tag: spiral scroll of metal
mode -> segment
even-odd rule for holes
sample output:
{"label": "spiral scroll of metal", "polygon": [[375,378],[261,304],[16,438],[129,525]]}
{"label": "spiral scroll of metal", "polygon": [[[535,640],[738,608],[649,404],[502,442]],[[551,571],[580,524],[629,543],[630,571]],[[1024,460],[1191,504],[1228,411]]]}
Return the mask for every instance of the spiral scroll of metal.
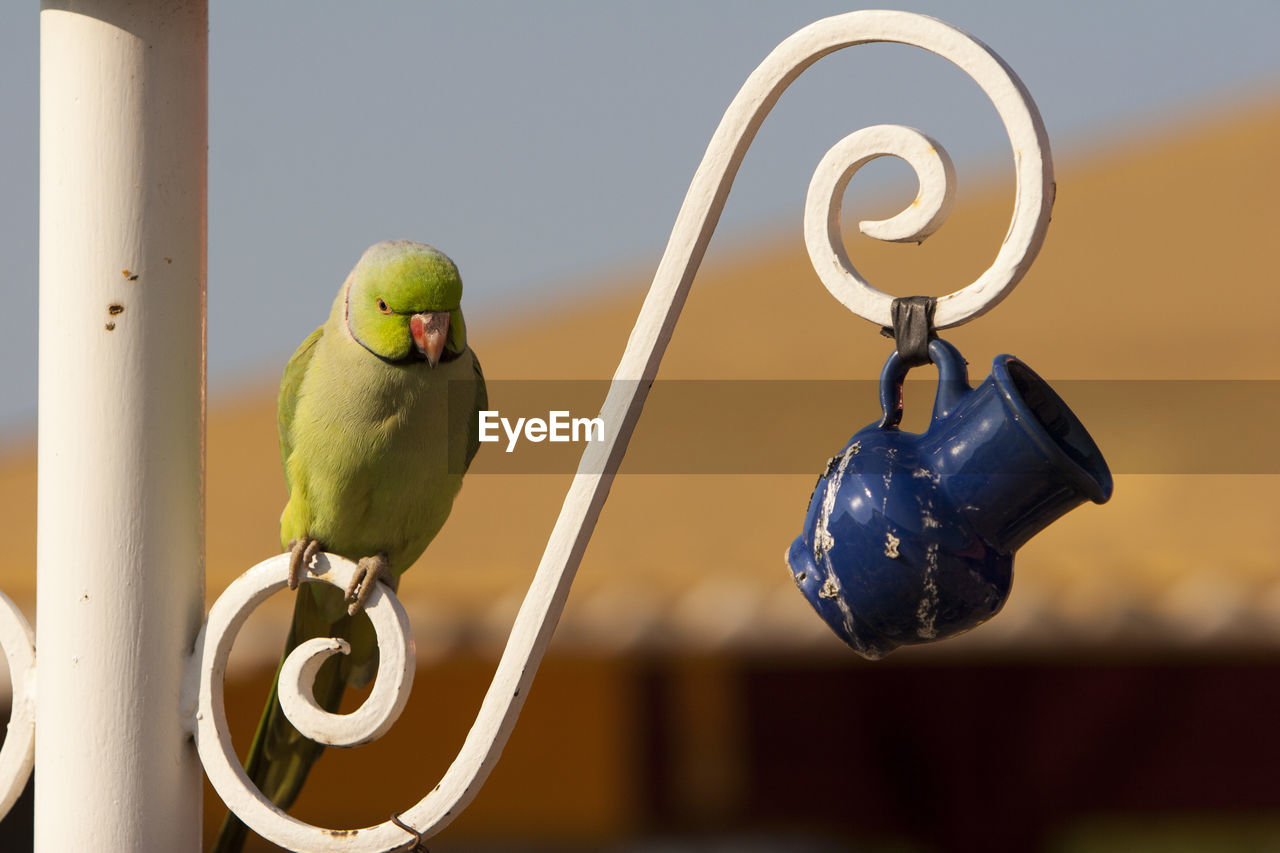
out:
{"label": "spiral scroll of metal", "polygon": [[[200,675],[195,714],[196,745],[212,786],[240,819],[261,835],[291,850],[388,850],[405,844],[405,832],[388,823],[375,829],[352,831],[343,846],[335,845],[332,834],[291,817],[277,808],[252,784],[235,755],[224,707],[224,680],[228,661],[238,632],[255,608],[288,585],[288,553],[259,563],[231,584],[215,603],[197,643],[193,663]],[[359,708],[349,714],[332,714],[317,705],[312,689],[318,668],[332,655],[349,652],[346,641],[329,638],[310,639],[293,650],[282,665],[278,686],[279,703],[292,724],[306,737],[329,746],[353,747],[378,739],[392,727],[408,700],[416,662],[407,614],[386,585],[378,584],[364,610],[374,625],[379,651],[378,667],[372,691]],[[321,554],[305,582],[329,583],[345,590],[356,572],[356,565],[340,557]],[[367,837],[373,846],[351,847],[350,838]]]}
{"label": "spiral scroll of metal", "polygon": [[[929,17],[895,11],[859,11],[820,20],[783,41],[750,76],[725,113],[693,179],[603,405],[604,441],[588,443],[476,719],[450,768],[421,800],[401,812],[399,820],[428,838],[442,829],[472,800],[497,761],[519,713],[568,596],[569,589],[740,164],[759,127],[784,90],[812,63],[834,51],[857,44],[887,42],[916,46],[945,57],[974,78],[991,99],[1007,129],[1013,147],[1018,189],[1010,231],[992,266],[973,284],[938,300],[935,321],[939,328],[959,324],[992,308],[1024,275],[1044,238],[1054,191],[1046,134],[1037,111],[1021,82],[996,54],[966,33]],[[236,632],[256,604],[285,586],[287,556],[260,563],[232,585],[213,606],[190,677],[199,697],[195,730],[200,754],[213,785],[229,807],[256,833],[288,849],[304,851],[389,851],[403,848],[414,837],[390,821],[361,829],[332,830],[308,825],[276,809],[252,786],[234,758],[222,707],[226,661]],[[882,240],[919,240],[941,224],[953,198],[952,166],[940,146],[918,132],[897,126],[861,130],[837,144],[821,163],[811,185],[805,219],[806,241],[821,281],[845,306],[878,325],[889,325],[889,298],[858,277],[840,240],[839,207],[849,178],[859,165],[876,156],[901,156],[915,168],[922,188],[918,203],[892,219],[862,225],[863,231]],[[390,726],[404,704],[413,668],[412,644],[403,611],[388,589],[373,596],[368,611],[379,633],[380,665],[373,694],[351,719],[324,714],[311,699],[308,682],[323,656],[341,651],[338,641],[315,640],[296,651],[282,674],[281,700],[300,730],[322,742],[352,744],[376,737]],[[330,555],[319,580],[344,586],[354,566]]]}
{"label": "spiral scroll of metal", "polygon": [[33,632],[29,624],[12,600],[0,592],[0,642],[9,670],[12,700],[7,733],[0,751],[0,817],[6,815],[22,793],[31,775],[34,761],[35,715],[34,697],[36,664]]}

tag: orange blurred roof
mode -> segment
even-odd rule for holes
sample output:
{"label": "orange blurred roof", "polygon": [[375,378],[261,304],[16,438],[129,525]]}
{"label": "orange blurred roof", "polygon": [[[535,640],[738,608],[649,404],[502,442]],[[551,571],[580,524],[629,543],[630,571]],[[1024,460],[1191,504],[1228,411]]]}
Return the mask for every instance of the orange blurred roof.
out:
{"label": "orange blurred roof", "polygon": [[[1118,481],[1110,504],[1078,508],[1021,550],[1010,603],[991,623],[940,647],[940,653],[1145,645],[1184,650],[1231,645],[1280,646],[1280,475],[1213,472],[1211,443],[1238,440],[1228,413],[1196,411],[1200,398],[1178,380],[1280,380],[1280,348],[1275,345],[1277,274],[1280,102],[1272,98],[1123,140],[1084,156],[1057,156],[1058,195],[1047,243],[1028,276],[998,310],[946,335],[968,358],[976,380],[996,353],[1013,352],[1049,380],[1169,380],[1170,406],[1105,406],[1085,398],[1077,410],[1111,461]],[[876,415],[875,399],[866,399],[847,417],[819,418],[801,429],[737,417],[725,430],[736,446],[781,441],[813,463],[786,474],[647,474],[634,462],[623,465],[583,563],[553,647],[612,651],[680,648],[847,653],[794,588],[781,556],[799,530],[814,479],[849,435]],[[795,225],[767,238],[714,240],[662,365],[660,379],[873,379],[891,347],[875,328],[844,311],[824,290],[807,262],[797,213]],[[503,643],[572,475],[499,473],[501,448],[486,444],[448,525],[401,587],[423,657]],[[285,496],[275,436],[274,382],[209,405],[207,574],[211,599],[239,573],[278,550],[277,521]],[[647,272],[562,301],[521,323],[468,330],[496,391],[515,379],[606,379],[612,374],[647,286]],[[950,221],[923,246],[885,245],[851,234],[847,242],[860,272],[887,291],[941,294],[971,282],[994,256],[1012,211],[1012,179],[963,183]],[[35,464],[32,446],[16,446],[0,456],[1,588],[34,615]],[[236,649],[240,660],[257,664],[278,655],[288,598],[276,596]],[[637,459],[673,440],[671,427],[645,412],[632,446]],[[1245,393],[1280,386],[1263,382],[1237,386]],[[1196,454],[1202,468],[1180,464],[1184,454]]]}

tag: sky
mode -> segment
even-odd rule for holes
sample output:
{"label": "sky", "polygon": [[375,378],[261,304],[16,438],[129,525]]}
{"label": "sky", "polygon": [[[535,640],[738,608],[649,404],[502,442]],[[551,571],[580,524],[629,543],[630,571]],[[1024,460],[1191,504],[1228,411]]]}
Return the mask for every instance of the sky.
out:
{"label": "sky", "polygon": [[[814,20],[858,7],[824,0],[657,0],[628,3],[584,1],[346,2],[212,0],[210,19],[208,362],[212,398],[278,376],[297,343],[324,320],[339,285],[364,248],[380,239],[411,238],[434,244],[453,257],[463,272],[469,328],[504,325],[568,299],[587,298],[619,269],[648,274],[656,267],[685,191],[720,116],[748,74],[780,40]],[[958,25],[991,46],[1020,76],[1039,106],[1058,160],[1154,125],[1190,121],[1223,104],[1280,90],[1280,3],[1275,0],[1087,0],[1069,3],[1045,0],[915,0],[908,8]],[[753,236],[800,225],[808,177],[826,150],[846,134],[873,123],[906,123],[940,140],[956,161],[960,183],[1010,167],[1009,148],[992,107],[974,84],[944,61],[914,48],[868,44],[823,59],[792,86],[767,121],[743,164],[708,259],[748,244]],[[0,444],[31,436],[36,418],[38,3],[7,2],[0,6],[0,250],[6,272],[0,316]],[[886,160],[855,178],[845,210],[896,185],[915,191],[910,170]]]}

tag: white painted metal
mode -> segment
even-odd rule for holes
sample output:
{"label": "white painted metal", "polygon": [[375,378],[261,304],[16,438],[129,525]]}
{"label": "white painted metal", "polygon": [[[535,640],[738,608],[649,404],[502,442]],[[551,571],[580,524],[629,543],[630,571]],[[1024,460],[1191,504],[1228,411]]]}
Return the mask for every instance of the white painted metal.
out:
{"label": "white painted metal", "polygon": [[943,224],[954,203],[954,165],[939,143],[913,129],[895,125],[882,125],[863,129],[847,136],[824,156],[812,177],[806,205],[806,226],[821,226],[827,239],[819,248],[828,249],[847,265],[848,260],[843,243],[840,218],[840,206],[848,182],[861,166],[881,156],[897,156],[909,163],[916,172],[920,190],[912,204],[890,219],[859,222],[861,232],[876,239],[895,242],[921,242]]}
{"label": "white painted metal", "polygon": [[35,707],[35,657],[33,632],[20,610],[6,595],[0,592],[0,646],[3,650],[8,667],[12,686],[12,706],[6,734],[0,753],[0,818],[7,814],[23,791],[32,770],[34,759]]}
{"label": "white painted metal", "polygon": [[[237,579],[214,603],[188,669],[188,689],[199,692],[195,702],[196,741],[210,783],[237,816],[254,831],[291,850],[339,849],[344,850],[389,849],[406,842],[404,831],[387,822],[375,830],[358,830],[336,843],[327,831],[308,825],[279,810],[252,784],[237,758],[225,716],[223,684],[228,660],[238,632],[257,605],[287,586],[289,554],[283,554],[264,561]],[[386,585],[378,584],[365,607],[377,634],[379,653],[378,669],[371,693],[356,711],[343,715],[330,714],[318,706],[311,691],[317,669],[331,654],[347,652],[346,642],[318,638],[302,644],[289,655],[280,675],[279,696],[284,712],[299,731],[318,742],[336,746],[356,746],[381,737],[393,725],[407,702],[416,664],[407,614]],[[346,590],[355,574],[356,564],[334,555],[319,555],[308,582],[325,582]]]}
{"label": "white painted metal", "polygon": [[[938,302],[939,325],[952,325],[991,307],[1024,273],[1044,236],[1053,189],[1047,142],[1036,109],[1018,79],[989,49],[957,29],[930,18],[901,12],[863,11],[821,20],[783,41],[750,76],[726,112],[695,175],[601,411],[606,427],[605,441],[588,444],[479,713],[456,758],[436,787],[400,817],[428,837],[442,829],[472,800],[496,762],[519,713],[566,600],[575,573],[641,411],[646,395],[746,150],[764,119],[785,88],[807,67],[826,54],[854,44],[888,41],[919,46],[944,56],[976,78],[991,95],[1014,140],[1020,192],[1009,241],[1022,240],[1027,246],[1016,258],[1002,249],[992,270],[971,287]],[[286,558],[276,557],[254,568],[214,605],[200,660],[191,677],[200,679],[198,737],[202,756],[221,796],[244,822],[269,840],[296,851],[388,851],[405,846],[409,836],[391,823],[337,833],[303,823],[271,807],[250,785],[219,729],[225,656],[247,609],[284,585]],[[819,169],[819,196],[837,197],[852,170],[847,163],[887,153],[906,157],[923,179],[922,211],[863,226],[882,239],[917,239],[941,224],[951,200],[950,162],[943,151],[920,133],[901,128],[872,128],[843,141]],[[856,303],[866,286],[820,269],[825,284],[842,302],[852,293]],[[327,578],[341,586],[351,565],[334,557]],[[824,208],[820,231],[824,241],[830,237],[831,217]],[[309,671],[300,658],[290,669],[291,679]],[[392,593],[383,591],[388,605],[398,612]],[[305,706],[306,685],[295,699]],[[873,322],[889,323],[872,311]],[[333,648],[323,639],[316,648]]]}
{"label": "white painted metal", "polygon": [[917,196],[910,205],[894,217],[883,220],[865,220],[859,223],[860,231],[875,239],[891,242],[920,242],[940,228],[953,207],[955,196],[955,169],[950,157],[940,143],[914,129],[895,125],[878,125],[854,132],[831,148],[819,164],[811,181],[806,207],[806,227],[810,222],[810,213],[825,212],[827,234],[832,249],[839,253],[844,251],[840,227],[840,207],[848,182],[861,166],[881,156],[898,156],[912,166],[917,176],[919,187]]}
{"label": "white painted metal", "polygon": [[199,764],[180,699],[183,668],[202,621],[205,244],[207,124],[207,6],[205,0],[45,0],[41,15],[38,601],[39,686],[36,715],[35,850],[196,851],[201,841],[201,784]]}
{"label": "white painted metal", "polygon": [[[1034,261],[1048,228],[1055,187],[1047,134],[1033,100],[1013,71],[989,48],[961,31],[932,18],[896,12],[867,12],[881,28],[878,37],[859,41],[886,41],[917,45],[946,58],[968,73],[991,99],[1004,124],[1012,146],[1017,190],[1011,226],[991,266],[975,281],[960,290],[938,298],[934,318],[937,328],[953,327],[989,311],[1013,289]],[[804,224],[805,238],[814,268],[829,291],[851,311],[881,326],[892,326],[891,305],[893,297],[871,286],[852,265],[841,235],[840,212],[847,183],[861,165],[880,156],[898,156],[913,166],[920,184],[919,196],[905,211],[888,220],[860,223],[861,232],[877,239],[893,241],[922,241],[943,223],[954,197],[954,171],[949,157],[937,143],[917,131],[899,126],[876,126],[853,133],[828,151],[814,174],[807,197]]]}

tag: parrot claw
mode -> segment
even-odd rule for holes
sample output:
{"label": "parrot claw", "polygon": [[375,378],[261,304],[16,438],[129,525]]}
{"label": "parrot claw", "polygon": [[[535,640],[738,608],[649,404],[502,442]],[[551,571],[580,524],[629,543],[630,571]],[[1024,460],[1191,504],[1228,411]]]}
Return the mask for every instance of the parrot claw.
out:
{"label": "parrot claw", "polygon": [[305,539],[293,539],[289,542],[287,550],[291,552],[291,556],[288,574],[288,585],[290,590],[296,590],[302,578],[315,556],[323,550],[322,544],[317,540],[303,538]]}
{"label": "parrot claw", "polygon": [[395,582],[389,570],[389,562],[386,553],[382,552],[376,555],[362,558],[357,562],[357,571],[346,591],[345,599],[348,604],[348,612],[352,617],[363,610],[377,582],[381,580],[394,590]]}

